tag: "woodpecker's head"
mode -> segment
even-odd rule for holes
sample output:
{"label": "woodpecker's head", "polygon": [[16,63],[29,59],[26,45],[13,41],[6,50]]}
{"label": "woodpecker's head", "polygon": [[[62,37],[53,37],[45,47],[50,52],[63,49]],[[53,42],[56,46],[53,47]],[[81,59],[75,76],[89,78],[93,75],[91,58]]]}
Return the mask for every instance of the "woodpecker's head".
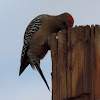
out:
{"label": "woodpecker's head", "polygon": [[64,13],[60,15],[59,15],[58,19],[59,17],[59,24],[60,22],[59,26],[61,30],[64,29],[68,29],[68,28],[73,26],[74,22],[74,20],[72,16],[68,13]]}

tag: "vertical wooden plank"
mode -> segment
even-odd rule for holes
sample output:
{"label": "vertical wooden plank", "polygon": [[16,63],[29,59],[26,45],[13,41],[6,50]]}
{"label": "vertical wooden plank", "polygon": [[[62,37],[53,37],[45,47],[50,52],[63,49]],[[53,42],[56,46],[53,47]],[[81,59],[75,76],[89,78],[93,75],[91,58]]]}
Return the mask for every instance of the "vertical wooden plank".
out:
{"label": "vertical wooden plank", "polygon": [[[84,27],[85,29],[85,36],[84,40],[85,38],[84,43],[84,61],[83,74],[83,94],[87,94],[88,93],[89,95],[91,88],[91,57],[90,59],[91,55],[90,57],[91,53],[90,50],[91,52],[91,46],[90,42],[91,44],[90,31],[90,26],[86,26]],[[86,98],[83,100],[89,100],[91,99],[86,99]]]}
{"label": "vertical wooden plank", "polygon": [[52,100],[60,100],[58,99],[59,95],[58,90],[57,75],[57,70],[58,62],[57,64],[58,60],[58,51],[57,53],[58,49],[57,41],[56,37],[56,33],[53,33],[49,40],[50,47],[51,51],[52,63]]}
{"label": "vertical wooden plank", "polygon": [[70,68],[71,66],[70,70],[72,71],[72,97],[74,97],[78,95],[79,90],[77,88],[78,76],[79,78],[78,73],[78,27],[74,27],[76,28],[72,28],[71,31],[71,48],[72,52],[71,53],[71,63]]}
{"label": "vertical wooden plank", "polygon": [[91,83],[91,100],[95,100],[95,88],[94,90],[95,84],[95,49],[94,51],[95,47],[94,44],[95,34],[95,30],[94,25],[91,25],[91,72],[92,70],[91,75],[91,80],[92,78]]}
{"label": "vertical wooden plank", "polygon": [[95,78],[95,100],[98,99],[100,99],[100,26],[98,25],[96,25],[95,28],[95,48],[96,56],[95,54],[96,58],[95,62],[96,61],[95,63],[96,65],[96,69],[95,72],[96,70],[95,75],[96,75]]}
{"label": "vertical wooden plank", "polygon": [[[78,47],[78,82],[77,83],[78,95],[82,95],[83,91],[83,74],[84,60],[84,27],[82,26],[80,26],[78,30],[78,42],[79,40]],[[81,96],[79,100],[83,100],[83,99]]]}
{"label": "vertical wooden plank", "polygon": [[66,79],[67,81],[66,73],[67,59],[67,32],[68,31],[64,30],[58,33],[58,64],[60,71],[60,100],[66,99],[67,97],[67,84],[66,81],[67,83]]}
{"label": "vertical wooden plank", "polygon": [[70,70],[71,62],[71,29],[68,29],[68,53],[67,57],[68,63],[67,68],[68,66],[67,71],[67,97],[70,98],[72,97],[72,71]]}

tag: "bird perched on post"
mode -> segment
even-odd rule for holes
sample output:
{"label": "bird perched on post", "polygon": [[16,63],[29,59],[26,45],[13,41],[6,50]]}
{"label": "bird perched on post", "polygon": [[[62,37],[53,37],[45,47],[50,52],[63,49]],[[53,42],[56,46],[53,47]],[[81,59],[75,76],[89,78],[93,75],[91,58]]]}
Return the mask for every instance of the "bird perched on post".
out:
{"label": "bird perched on post", "polygon": [[48,39],[51,35],[52,33],[59,32],[59,31],[64,29],[68,29],[68,28],[73,26],[74,20],[72,16],[68,13],[64,13],[56,16],[47,15],[47,14],[40,15],[33,19],[28,26],[25,32],[24,37],[24,41],[21,57],[21,62],[19,74],[20,76],[21,74],[30,63],[31,66],[33,70],[36,66],[36,68],[40,74],[48,88],[50,90],[47,82],[40,67],[40,61],[46,54],[49,49],[48,40]]}

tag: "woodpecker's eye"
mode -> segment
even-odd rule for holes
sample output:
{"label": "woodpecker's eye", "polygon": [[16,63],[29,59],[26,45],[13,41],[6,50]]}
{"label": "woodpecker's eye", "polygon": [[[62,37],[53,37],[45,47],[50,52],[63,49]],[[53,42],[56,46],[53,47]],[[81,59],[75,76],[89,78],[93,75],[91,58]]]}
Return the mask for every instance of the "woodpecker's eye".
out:
{"label": "woodpecker's eye", "polygon": [[66,25],[66,22],[63,22],[63,25]]}

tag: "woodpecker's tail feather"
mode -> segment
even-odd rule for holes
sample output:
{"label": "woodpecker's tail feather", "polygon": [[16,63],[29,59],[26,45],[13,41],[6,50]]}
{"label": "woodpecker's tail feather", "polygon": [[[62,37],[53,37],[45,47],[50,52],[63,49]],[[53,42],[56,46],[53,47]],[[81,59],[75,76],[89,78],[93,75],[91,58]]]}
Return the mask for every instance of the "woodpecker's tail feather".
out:
{"label": "woodpecker's tail feather", "polygon": [[35,63],[35,65],[37,69],[44,81],[49,91],[50,91],[50,90],[49,86],[47,82],[41,69],[37,63]]}
{"label": "woodpecker's tail feather", "polygon": [[19,73],[19,77],[22,73],[26,68],[29,64],[29,62],[27,58],[26,57],[22,59],[21,58],[21,63]]}

